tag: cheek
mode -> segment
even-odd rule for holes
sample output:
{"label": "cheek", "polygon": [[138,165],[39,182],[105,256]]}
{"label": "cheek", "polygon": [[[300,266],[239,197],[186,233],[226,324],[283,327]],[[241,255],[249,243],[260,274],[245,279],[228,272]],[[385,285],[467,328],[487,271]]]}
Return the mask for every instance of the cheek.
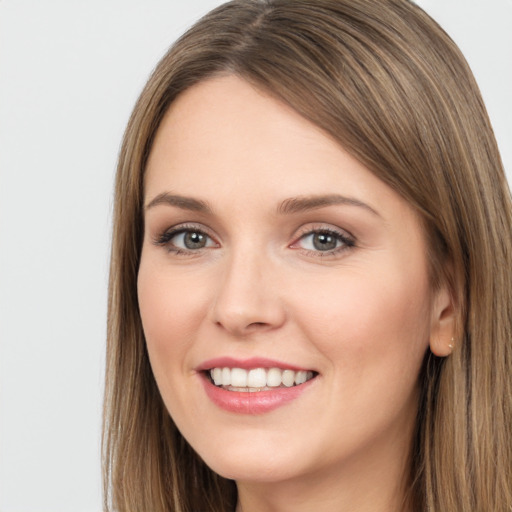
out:
{"label": "cheek", "polygon": [[192,286],[185,273],[170,272],[166,266],[158,266],[142,258],[138,278],[138,297],[140,313],[151,367],[158,387],[167,409],[174,419],[200,415],[200,411],[195,409],[196,405],[188,399],[189,390],[183,377],[190,373],[187,355],[197,333],[199,323],[204,316],[203,306],[205,302],[203,287]]}
{"label": "cheek", "polygon": [[153,368],[156,375],[159,366],[178,363],[181,359],[174,357],[185,351],[197,331],[198,323],[204,316],[203,305],[205,301],[203,287],[192,286],[185,273],[176,273],[145,262],[143,257],[140,267],[138,278],[138,301],[145,337]]}
{"label": "cheek", "polygon": [[302,319],[301,327],[315,343],[318,349],[331,360],[332,364],[344,366],[344,370],[351,372],[366,372],[365,363],[395,370],[398,361],[414,359],[415,368],[428,347],[429,325],[429,289],[426,277],[420,272],[379,274],[348,272],[339,279],[326,279],[325,282],[312,284],[297,303],[298,318]]}
{"label": "cheek", "polygon": [[332,408],[326,423],[344,426],[347,436],[356,439],[375,436],[393,425],[403,428],[415,415],[419,373],[428,343],[429,312],[428,303],[428,285],[420,278],[411,289],[410,281],[393,279],[388,276],[352,274],[337,282],[333,281],[323,283],[321,290],[315,293],[313,288],[304,296],[298,316],[302,319],[301,328],[329,364],[325,377]]}

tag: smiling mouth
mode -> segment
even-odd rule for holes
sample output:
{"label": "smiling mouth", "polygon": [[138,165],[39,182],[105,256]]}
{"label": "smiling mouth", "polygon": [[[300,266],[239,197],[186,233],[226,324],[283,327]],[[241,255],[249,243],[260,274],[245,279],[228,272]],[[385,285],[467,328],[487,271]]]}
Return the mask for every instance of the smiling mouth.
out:
{"label": "smiling mouth", "polygon": [[315,378],[317,374],[316,372],[303,370],[296,371],[288,369],[272,368],[255,368],[248,370],[240,368],[217,367],[206,371],[206,373],[212,383],[216,386],[229,391],[246,392],[254,392],[267,391],[279,388],[289,388],[299,386]]}

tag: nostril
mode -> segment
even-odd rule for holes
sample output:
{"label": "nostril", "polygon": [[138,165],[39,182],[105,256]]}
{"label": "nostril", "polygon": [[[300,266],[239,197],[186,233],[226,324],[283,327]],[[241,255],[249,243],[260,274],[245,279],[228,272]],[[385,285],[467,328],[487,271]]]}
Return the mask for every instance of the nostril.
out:
{"label": "nostril", "polygon": [[272,328],[272,325],[268,323],[264,322],[252,322],[247,325],[244,330],[246,334],[248,334],[261,331],[262,332]]}

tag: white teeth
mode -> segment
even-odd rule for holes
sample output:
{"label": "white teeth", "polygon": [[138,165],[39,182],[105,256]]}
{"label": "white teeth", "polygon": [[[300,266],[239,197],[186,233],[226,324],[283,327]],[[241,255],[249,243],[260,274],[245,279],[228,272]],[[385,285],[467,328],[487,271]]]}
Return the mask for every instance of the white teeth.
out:
{"label": "white teeth", "polygon": [[267,379],[265,369],[261,368],[256,368],[258,369],[253,369],[249,371],[247,381],[247,386],[251,388],[261,388],[267,386]]}
{"label": "white teeth", "polygon": [[230,385],[231,383],[231,372],[230,368],[223,368],[222,371],[222,376],[221,374],[222,381],[221,385]]}
{"label": "white teeth", "polygon": [[214,368],[211,373],[212,378],[216,386],[217,385],[221,385],[223,381],[222,376],[223,371],[222,370],[221,368]]}
{"label": "white teeth", "polygon": [[252,392],[261,390],[266,388],[289,387],[302,384],[313,378],[313,372],[303,370],[299,371],[295,371],[288,369],[282,370],[278,368],[272,368],[268,369],[262,368],[256,368],[249,370],[238,368],[226,368],[214,368],[210,370],[210,375],[213,381],[216,386],[230,387],[231,391],[247,391]]}
{"label": "white teeth", "polygon": [[281,378],[282,374],[282,371],[278,368],[272,368],[267,371],[267,385],[270,387],[276,387],[280,386],[282,382]]}
{"label": "white teeth", "polygon": [[291,370],[284,370],[282,374],[282,382],[286,387],[290,387],[294,385],[295,377],[295,372]]}
{"label": "white teeth", "polygon": [[299,385],[307,381],[307,372],[305,371],[297,371],[295,377],[295,384],[298,385]]}
{"label": "white teeth", "polygon": [[238,368],[234,368],[232,369],[231,370],[231,380],[230,384],[234,387],[247,387],[248,372],[246,370]]}

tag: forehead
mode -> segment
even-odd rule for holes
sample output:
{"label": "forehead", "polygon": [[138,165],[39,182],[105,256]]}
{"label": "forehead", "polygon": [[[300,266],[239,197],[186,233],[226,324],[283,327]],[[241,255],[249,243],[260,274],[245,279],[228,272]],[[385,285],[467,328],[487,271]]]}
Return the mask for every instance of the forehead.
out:
{"label": "forehead", "polygon": [[156,195],[170,191],[214,202],[227,202],[232,206],[238,201],[244,208],[263,197],[274,203],[296,196],[337,193],[360,198],[381,208],[408,209],[408,204],[323,131],[283,103],[234,76],[225,76],[207,80],[188,89],[172,104],[158,129],[148,162],[145,179],[145,203]]}

